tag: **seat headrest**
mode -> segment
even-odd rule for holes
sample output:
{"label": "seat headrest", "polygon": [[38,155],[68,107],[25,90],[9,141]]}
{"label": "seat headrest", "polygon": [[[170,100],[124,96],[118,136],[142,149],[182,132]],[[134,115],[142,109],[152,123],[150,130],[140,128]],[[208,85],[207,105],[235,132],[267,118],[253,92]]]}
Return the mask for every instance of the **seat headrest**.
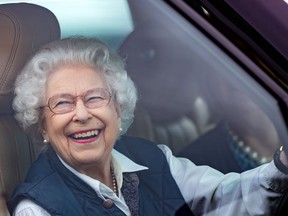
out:
{"label": "seat headrest", "polygon": [[31,57],[31,55],[43,45],[49,42],[60,38],[60,26],[54,14],[49,10],[41,6],[27,3],[19,3],[15,4],[4,4],[0,5],[0,84],[0,114],[7,114],[13,112],[11,105],[11,102],[13,98],[13,87],[15,79],[27,60]]}
{"label": "seat headrest", "polygon": [[139,93],[139,100],[138,104],[146,109],[154,122],[167,124],[172,122],[191,112],[193,105],[198,94],[198,86],[196,76],[203,71],[204,65],[202,57],[195,52],[193,55],[186,42],[190,40],[184,32],[175,31],[167,22],[151,19],[139,24],[135,29],[123,42],[119,49],[119,54],[126,59],[127,65],[127,72],[135,83]]}

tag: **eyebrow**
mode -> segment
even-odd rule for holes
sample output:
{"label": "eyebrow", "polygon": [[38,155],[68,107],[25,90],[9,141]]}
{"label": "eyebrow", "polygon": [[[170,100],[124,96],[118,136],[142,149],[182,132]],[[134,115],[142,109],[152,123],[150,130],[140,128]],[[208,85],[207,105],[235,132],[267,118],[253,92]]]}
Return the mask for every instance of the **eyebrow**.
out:
{"label": "eyebrow", "polygon": [[60,93],[53,95],[50,97],[49,98],[49,99],[56,96],[63,96],[61,95],[65,96],[65,95],[74,97],[81,96],[82,96],[90,92],[98,89],[101,90],[99,89],[103,90],[103,89],[107,91],[108,91],[109,94],[111,94],[111,93],[108,88],[100,87],[94,87],[96,88],[92,88],[88,90],[83,93],[78,95],[74,95],[69,93]]}

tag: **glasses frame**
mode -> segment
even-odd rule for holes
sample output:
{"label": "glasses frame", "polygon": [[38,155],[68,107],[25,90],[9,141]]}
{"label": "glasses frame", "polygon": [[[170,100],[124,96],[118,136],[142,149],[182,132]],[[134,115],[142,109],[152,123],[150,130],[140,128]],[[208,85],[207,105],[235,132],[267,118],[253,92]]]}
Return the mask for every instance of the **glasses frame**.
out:
{"label": "glasses frame", "polygon": [[[93,88],[93,89],[86,91],[84,94],[75,96],[68,94],[61,94],[55,95],[49,98],[48,103],[45,105],[40,107],[40,109],[45,109],[43,108],[48,107],[51,112],[58,115],[59,114],[65,114],[74,111],[76,107],[78,99],[81,99],[85,107],[89,109],[96,109],[105,106],[109,104],[113,95],[108,89],[102,88]],[[70,109],[72,110],[61,112],[55,112],[51,106],[51,104],[50,104],[53,98],[55,98],[60,96],[62,95],[66,95],[73,96],[70,98],[73,98],[73,104],[74,106]],[[106,91],[104,92],[108,93],[108,98],[104,98],[107,99],[107,102],[100,105],[101,106],[91,107],[87,106],[85,99],[86,95],[97,90]]]}

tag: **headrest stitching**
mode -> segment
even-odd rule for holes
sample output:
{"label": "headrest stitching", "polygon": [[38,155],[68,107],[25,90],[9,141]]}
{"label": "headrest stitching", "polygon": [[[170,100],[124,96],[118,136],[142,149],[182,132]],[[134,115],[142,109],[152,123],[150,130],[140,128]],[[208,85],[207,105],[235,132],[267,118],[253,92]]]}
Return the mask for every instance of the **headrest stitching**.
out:
{"label": "headrest stitching", "polygon": [[[15,35],[13,43],[13,46],[6,65],[5,66],[3,73],[0,78],[0,88],[3,87],[6,81],[10,70],[15,58],[15,54],[17,53],[17,48],[19,43],[20,35],[20,28],[19,21],[16,16],[8,11],[6,11],[0,10],[0,12],[4,15],[5,15],[14,23]],[[2,91],[2,88],[1,90],[1,94],[5,93],[9,93],[12,89],[14,87],[10,87],[12,88],[5,91]]]}

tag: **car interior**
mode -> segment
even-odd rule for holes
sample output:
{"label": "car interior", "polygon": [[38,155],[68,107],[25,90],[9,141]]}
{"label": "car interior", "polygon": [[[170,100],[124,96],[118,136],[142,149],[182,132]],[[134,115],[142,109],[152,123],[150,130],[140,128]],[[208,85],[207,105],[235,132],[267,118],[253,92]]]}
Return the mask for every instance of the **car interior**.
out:
{"label": "car interior", "polygon": [[[233,121],[237,125],[250,124],[247,113],[253,111],[247,106],[252,106],[272,121],[280,137],[286,138],[285,126],[277,101],[261,86],[252,79],[250,75],[208,40],[195,28],[167,8],[165,14],[161,8],[151,4],[133,4],[132,0],[129,5],[136,14],[132,13],[134,24],[134,29],[126,38],[118,49],[119,53],[126,59],[128,73],[135,82],[139,92],[139,101],[136,110],[134,122],[127,134],[147,138],[159,143],[167,144],[172,150],[176,154],[205,134],[213,129],[223,121]],[[270,155],[278,146],[270,146]],[[225,159],[219,158],[219,163],[225,163]],[[149,11],[149,17],[142,11]],[[253,118],[260,118],[260,116],[256,117],[255,112]],[[247,114],[247,120],[243,117]],[[252,101],[256,104],[251,105]]]}
{"label": "car interior", "polygon": [[[272,123],[273,130],[282,140],[287,139],[286,128],[278,102],[269,91],[254,80],[249,72],[238,64],[198,30],[173,11],[166,5],[159,7],[160,3],[147,4],[130,0],[129,5],[133,22],[133,29],[115,50],[125,59],[128,73],[137,86],[139,99],[136,109],[134,122],[128,131],[128,135],[147,138],[155,142],[168,145],[176,156],[204,135],[216,128],[221,122],[231,121],[230,124],[245,127],[249,124],[252,128],[263,126],[263,131],[258,132],[263,135],[265,122],[259,121],[264,119]],[[16,3],[14,4],[0,4],[0,140],[0,216],[8,215],[5,205],[5,201],[9,196],[16,185],[24,180],[26,172],[39,153],[39,149],[32,137],[22,130],[14,118],[12,106],[13,94],[13,82],[24,64],[35,51],[45,43],[61,38],[60,34],[61,28],[57,19],[53,12],[39,5],[24,3]],[[271,156],[279,146],[266,146],[262,144],[256,144],[267,155]],[[215,158],[219,164],[227,164],[226,157]],[[210,149],[205,148],[203,154]],[[210,143],[216,145],[215,150],[219,143]],[[255,110],[260,111],[257,116]],[[252,109],[253,114],[248,115]],[[223,150],[219,147],[219,151]]]}

